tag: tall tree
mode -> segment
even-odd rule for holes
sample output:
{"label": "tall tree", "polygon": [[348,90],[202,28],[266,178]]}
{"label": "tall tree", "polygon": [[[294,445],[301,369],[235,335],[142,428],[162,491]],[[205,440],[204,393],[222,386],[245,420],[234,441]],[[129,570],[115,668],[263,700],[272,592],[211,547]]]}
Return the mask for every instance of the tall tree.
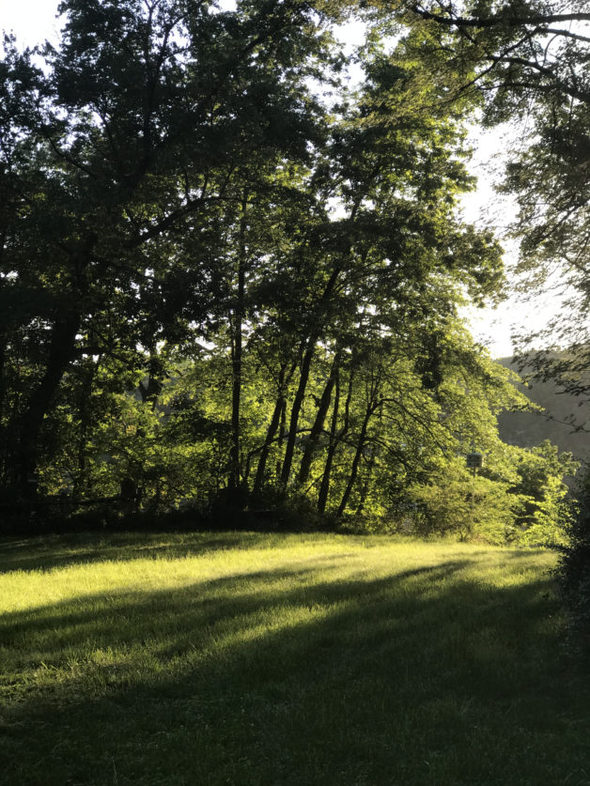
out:
{"label": "tall tree", "polygon": [[[541,376],[552,376],[571,392],[588,394],[587,370],[590,362],[587,346],[590,339],[586,326],[590,292],[589,219],[587,207],[590,194],[589,139],[590,129],[590,37],[586,26],[590,19],[590,4],[584,0],[526,0],[438,3],[425,1],[397,4],[407,22],[413,25],[415,42],[421,41],[427,58],[447,51],[446,68],[458,76],[450,98],[470,94],[480,101],[488,124],[525,117],[526,123],[519,127],[520,138],[510,153],[504,187],[516,196],[520,210],[514,229],[521,242],[520,270],[526,287],[552,286],[563,301],[563,312],[543,335],[521,336],[522,359]],[[542,341],[556,343],[568,350],[565,354],[539,352],[530,357],[528,350]],[[572,311],[579,316],[573,319],[568,316]]]}
{"label": "tall tree", "polygon": [[[4,432],[9,446],[3,468],[9,482],[26,498],[34,487],[42,425],[67,370],[80,350],[79,336],[86,333],[98,313],[113,309],[114,298],[128,305],[137,305],[146,277],[163,280],[172,238],[199,222],[205,229],[214,205],[221,202],[237,170],[253,148],[270,156],[304,154],[315,135],[314,106],[305,79],[317,74],[316,61],[329,61],[321,16],[305,3],[243,2],[231,13],[193,0],[64,1],[59,7],[66,20],[60,46],[43,48],[44,68],[36,66],[30,52],[20,53],[12,40],[5,39],[0,117],[2,214],[0,270],[3,302],[17,297],[22,307],[7,310],[0,329]],[[26,386],[18,378],[24,367],[28,376]],[[206,311],[192,315],[196,321],[206,318]],[[18,347],[27,357],[14,358]],[[12,395],[12,407],[8,410],[6,397]]]}

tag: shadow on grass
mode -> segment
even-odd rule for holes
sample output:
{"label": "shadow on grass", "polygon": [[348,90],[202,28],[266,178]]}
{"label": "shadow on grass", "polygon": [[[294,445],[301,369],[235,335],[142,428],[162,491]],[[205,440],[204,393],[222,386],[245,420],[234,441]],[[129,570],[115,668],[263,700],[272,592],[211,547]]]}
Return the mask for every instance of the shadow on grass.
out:
{"label": "shadow on grass", "polygon": [[[342,564],[326,564],[321,575],[310,569],[275,569],[199,583],[173,591],[84,597],[74,602],[43,607],[32,612],[7,615],[0,628],[2,646],[24,652],[23,684],[6,687],[18,698],[5,719],[3,740],[4,772],[9,784],[175,784],[257,786],[370,786],[404,784],[579,784],[588,783],[588,713],[583,676],[560,656],[551,587],[546,579],[501,589],[470,579],[471,560],[455,560],[375,579],[356,572],[342,579]],[[522,565],[534,556],[525,552]]]}

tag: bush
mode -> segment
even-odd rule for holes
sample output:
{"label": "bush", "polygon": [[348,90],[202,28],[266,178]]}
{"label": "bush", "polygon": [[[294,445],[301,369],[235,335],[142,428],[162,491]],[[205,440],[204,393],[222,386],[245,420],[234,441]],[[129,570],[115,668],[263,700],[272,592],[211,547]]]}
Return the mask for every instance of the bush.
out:
{"label": "bush", "polygon": [[570,544],[562,549],[562,556],[558,564],[557,573],[563,595],[568,611],[572,628],[582,636],[586,646],[590,649],[590,468],[587,467],[582,477],[578,493],[578,509],[570,527]]}
{"label": "bush", "polygon": [[416,507],[414,519],[416,533],[422,536],[456,534],[463,540],[478,539],[493,543],[504,543],[506,530],[514,519],[514,498],[507,493],[510,484],[482,476],[472,476],[465,466],[462,458],[458,456],[455,460],[447,462],[438,472],[433,474],[428,484],[410,486],[409,494]]}

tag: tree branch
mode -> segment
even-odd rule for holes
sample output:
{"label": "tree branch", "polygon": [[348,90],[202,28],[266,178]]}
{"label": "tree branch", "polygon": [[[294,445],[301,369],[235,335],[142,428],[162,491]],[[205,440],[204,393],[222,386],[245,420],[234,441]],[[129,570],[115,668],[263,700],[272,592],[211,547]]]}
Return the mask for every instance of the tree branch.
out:
{"label": "tree branch", "polygon": [[449,27],[480,28],[489,28],[501,25],[506,25],[513,27],[524,25],[540,25],[567,22],[584,21],[590,21],[590,13],[580,12],[557,14],[540,14],[527,16],[517,15],[496,15],[489,17],[481,17],[469,18],[458,16],[449,16],[433,13],[423,8],[419,4],[415,3],[409,6],[409,10],[426,20],[430,20]]}

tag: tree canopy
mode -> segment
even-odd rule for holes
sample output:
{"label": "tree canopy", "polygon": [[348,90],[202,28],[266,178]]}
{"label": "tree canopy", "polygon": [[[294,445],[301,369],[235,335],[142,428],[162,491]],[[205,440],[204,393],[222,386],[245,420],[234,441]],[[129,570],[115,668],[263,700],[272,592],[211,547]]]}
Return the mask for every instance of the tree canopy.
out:
{"label": "tree canopy", "polygon": [[[400,20],[415,19],[405,34],[388,43],[379,35],[383,9],[372,9],[363,57],[364,81],[349,89],[347,65],[333,33],[350,8],[337,4],[243,0],[232,10],[191,0],[65,0],[59,8],[65,20],[61,42],[30,53],[5,38],[0,109],[0,404],[2,505],[22,513],[58,503],[68,511],[111,506],[117,515],[195,506],[241,514],[302,506],[308,519],[387,521],[392,525],[443,531],[451,525],[428,489],[472,503],[465,531],[500,540],[538,520],[522,515],[525,457],[499,440],[495,418],[502,409],[527,405],[504,368],[494,364],[460,324],[459,306],[496,296],[503,281],[501,248],[491,233],[463,222],[457,199],[475,186],[466,167],[466,120],[481,98],[471,87],[492,78],[481,65],[484,48],[513,38],[512,22],[499,24],[491,4],[477,6],[490,23],[474,27],[449,6],[439,20],[427,4],[396,5]],[[562,499],[561,476],[569,466],[548,453],[537,456],[555,483],[537,479],[538,500]],[[476,448],[488,456],[476,489],[464,466],[464,456]],[[448,57],[449,35],[464,39],[461,57]],[[490,112],[506,112],[509,98],[493,99]],[[536,28],[553,24],[534,6]],[[495,63],[505,81],[515,63]]]}
{"label": "tree canopy", "polygon": [[[552,0],[519,0],[503,3],[491,2],[407,2],[397,7],[417,22],[427,51],[447,54],[447,68],[464,74],[454,93],[463,99],[466,93],[475,96],[483,110],[485,123],[492,125],[506,120],[516,125],[519,138],[509,156],[504,188],[516,196],[520,211],[513,229],[520,242],[521,256],[518,271],[523,274],[526,287],[552,286],[563,301],[562,313],[540,334],[522,338],[523,365],[536,367],[538,376],[556,378],[568,392],[588,394],[588,335],[587,324],[590,263],[588,257],[588,147],[590,91],[588,76],[590,4],[586,2],[559,2]],[[531,347],[541,350],[530,356]]]}

